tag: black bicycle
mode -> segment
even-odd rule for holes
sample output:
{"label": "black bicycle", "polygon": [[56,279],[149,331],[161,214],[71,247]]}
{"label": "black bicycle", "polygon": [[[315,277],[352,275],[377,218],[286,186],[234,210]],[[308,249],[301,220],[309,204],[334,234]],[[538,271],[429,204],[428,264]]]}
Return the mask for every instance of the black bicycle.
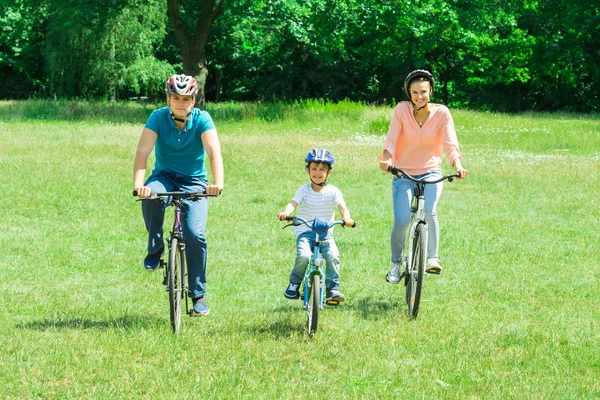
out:
{"label": "black bicycle", "polygon": [[407,237],[403,253],[404,257],[402,261],[404,268],[401,278],[404,277],[404,281],[406,289],[407,313],[409,318],[413,319],[417,317],[421,298],[423,278],[425,271],[427,244],[427,224],[425,218],[425,186],[428,184],[433,184],[441,182],[445,180],[452,182],[455,177],[459,177],[458,173],[450,174],[435,180],[426,180],[414,178],[401,169],[390,165],[388,169],[392,174],[400,178],[403,177],[415,183],[414,195],[412,201],[410,222],[407,233]]}
{"label": "black bicycle", "polygon": [[[184,199],[196,201],[206,197],[214,197],[202,191],[190,192],[180,192],[151,193],[150,197],[139,200],[148,201],[163,201],[167,207],[171,205],[174,209],[174,218],[172,230],[168,240],[168,261],[165,268],[165,263],[161,258],[159,268],[164,268],[164,277],[163,282],[169,295],[170,314],[171,328],[176,335],[179,332],[181,320],[181,307],[183,298],[185,297],[186,309],[186,314],[191,315],[193,310],[189,306],[187,291],[187,268],[185,258],[185,242],[181,222],[181,211],[184,204]],[[132,195],[137,196],[137,192],[135,190]]]}

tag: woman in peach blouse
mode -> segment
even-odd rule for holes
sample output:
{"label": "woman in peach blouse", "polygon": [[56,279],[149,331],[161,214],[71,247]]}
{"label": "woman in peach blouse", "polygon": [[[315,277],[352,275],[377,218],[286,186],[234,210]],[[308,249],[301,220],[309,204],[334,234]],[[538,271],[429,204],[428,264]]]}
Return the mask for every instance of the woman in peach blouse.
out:
{"label": "woman in peach blouse", "polygon": [[[427,70],[415,70],[408,75],[404,84],[405,93],[411,101],[399,102],[394,111],[380,160],[380,168],[386,172],[391,164],[418,178],[435,179],[442,177],[441,168],[442,147],[449,162],[460,175],[459,179],[467,176],[467,170],[462,167],[459,146],[452,117],[446,106],[429,102],[434,90],[435,79]],[[391,266],[387,276],[387,281],[396,284],[400,281],[403,248],[406,238],[406,232],[410,219],[410,207],[414,193],[414,183],[406,179],[393,177],[392,192],[394,216],[394,222],[391,234]],[[436,206],[442,191],[443,183],[425,185],[425,208],[428,227],[427,272],[439,274],[442,270],[438,259],[439,237],[439,228],[436,211]]]}

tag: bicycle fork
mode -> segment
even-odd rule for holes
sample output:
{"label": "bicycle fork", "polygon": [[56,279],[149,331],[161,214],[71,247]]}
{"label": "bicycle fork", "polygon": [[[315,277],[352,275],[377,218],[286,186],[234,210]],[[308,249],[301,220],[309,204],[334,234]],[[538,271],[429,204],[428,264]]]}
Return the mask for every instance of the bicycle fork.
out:
{"label": "bicycle fork", "polygon": [[[413,245],[416,235],[417,227],[421,224],[427,225],[425,217],[426,213],[424,206],[424,197],[421,193],[423,192],[419,190],[418,196],[412,206],[412,214],[410,232],[407,238],[407,243],[405,247],[407,249],[406,254],[402,261],[404,264],[404,268],[405,274],[409,273],[415,275],[419,273],[412,268],[413,252]],[[427,243],[427,236],[425,238],[425,243]],[[427,229],[425,229],[425,234],[427,235]],[[422,249],[421,251],[426,251],[426,249]]]}
{"label": "bicycle fork", "polygon": [[323,310],[324,298],[324,278],[322,270],[324,263],[324,259],[320,255],[317,247],[315,247],[313,251],[313,257],[310,264],[309,268],[306,273],[304,279],[304,291],[303,295],[304,309],[307,309],[310,298],[310,290],[312,286],[312,278],[316,273],[319,277],[320,282],[321,281],[319,297],[319,308]]}

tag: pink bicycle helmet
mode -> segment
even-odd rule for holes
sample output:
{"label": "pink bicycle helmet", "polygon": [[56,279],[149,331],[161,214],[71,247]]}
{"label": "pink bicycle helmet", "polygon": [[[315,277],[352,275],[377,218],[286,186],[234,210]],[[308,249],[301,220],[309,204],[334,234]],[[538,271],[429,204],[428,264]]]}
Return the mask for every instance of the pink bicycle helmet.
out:
{"label": "pink bicycle helmet", "polygon": [[167,81],[165,87],[165,91],[166,95],[176,94],[183,95],[190,95],[194,98],[197,96],[199,89],[196,81],[193,77],[181,74],[183,75],[172,75]]}

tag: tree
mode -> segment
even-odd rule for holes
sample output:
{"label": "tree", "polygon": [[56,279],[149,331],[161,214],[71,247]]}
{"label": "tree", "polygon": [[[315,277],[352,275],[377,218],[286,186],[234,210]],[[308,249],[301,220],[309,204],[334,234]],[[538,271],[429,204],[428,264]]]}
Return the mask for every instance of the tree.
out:
{"label": "tree", "polygon": [[[167,12],[171,26],[177,38],[180,48],[180,55],[183,66],[183,74],[194,76],[198,83],[199,87],[199,94],[197,100],[197,104],[201,109],[205,109],[205,87],[208,74],[208,68],[207,61],[204,50],[209,36],[211,27],[216,18],[222,13],[225,4],[227,0],[196,0],[182,0],[180,5],[180,0],[167,0],[168,3]],[[198,1],[200,2],[200,14],[196,13]],[[194,30],[188,29],[192,26],[196,26]],[[196,23],[192,24],[195,19]]]}
{"label": "tree", "polygon": [[80,97],[118,99],[120,95],[145,94],[155,98],[165,81],[165,75],[174,72],[173,66],[159,61],[154,57],[154,47],[164,38],[167,21],[165,3],[161,0],[138,0],[116,1],[94,0],[47,0],[48,28],[46,32],[44,58],[48,77],[50,81],[49,95],[60,97]]}

